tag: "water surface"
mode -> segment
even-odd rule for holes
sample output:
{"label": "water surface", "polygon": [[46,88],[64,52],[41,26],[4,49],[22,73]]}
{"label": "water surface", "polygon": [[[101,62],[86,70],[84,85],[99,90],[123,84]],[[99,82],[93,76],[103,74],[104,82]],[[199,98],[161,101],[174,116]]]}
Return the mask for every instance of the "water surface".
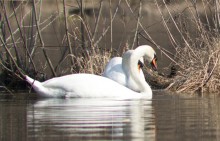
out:
{"label": "water surface", "polygon": [[219,98],[215,96],[211,97],[183,96],[166,94],[163,92],[154,92],[153,100],[127,100],[105,99],[37,99],[21,99],[17,98],[9,99],[0,99],[0,138],[2,141],[7,140],[24,141],[26,140],[31,141],[46,140],[44,141],[77,140],[123,140],[127,141],[132,140],[138,141],[151,140],[167,140],[171,141],[192,140],[220,140],[220,120],[219,116],[220,110]]}

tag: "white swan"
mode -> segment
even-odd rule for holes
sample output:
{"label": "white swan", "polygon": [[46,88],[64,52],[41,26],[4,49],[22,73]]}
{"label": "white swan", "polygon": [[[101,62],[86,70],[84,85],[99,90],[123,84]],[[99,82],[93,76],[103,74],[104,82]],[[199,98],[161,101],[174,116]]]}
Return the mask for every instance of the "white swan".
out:
{"label": "white swan", "polygon": [[[139,87],[136,84],[132,79],[128,80],[129,77],[126,75],[127,67],[127,66],[131,64],[125,64],[127,63],[126,60],[123,64],[123,59],[127,59],[133,52],[139,53],[137,52],[146,52],[146,61],[148,61],[151,65],[154,70],[158,69],[157,68],[156,61],[156,54],[152,47],[147,45],[143,45],[138,47],[134,50],[130,50],[124,53],[122,58],[120,57],[115,57],[110,60],[107,64],[104,71],[103,76],[111,79],[135,91],[139,91]],[[140,72],[140,79],[145,79],[143,72],[140,66],[140,62],[144,62],[143,59],[142,57],[138,63],[138,68]],[[136,65],[132,67],[136,67],[137,65]]]}
{"label": "white swan", "polygon": [[128,99],[133,98],[146,98],[151,99],[152,97],[152,91],[150,87],[146,82],[144,79],[140,79],[139,74],[137,67],[130,67],[138,64],[138,62],[139,58],[143,57],[145,58],[149,57],[145,54],[147,54],[146,50],[143,48],[140,49],[144,51],[138,51],[133,53],[128,56],[127,55],[127,59],[124,59],[124,63],[127,64],[132,64],[129,66],[125,66],[127,67],[127,71],[125,72],[128,77],[128,80],[132,80],[138,87],[139,92],[136,92],[112,80],[105,77],[100,76],[91,74],[76,74],[68,75],[60,77],[53,78],[42,83],[27,76],[25,76],[27,82],[32,85],[32,86],[39,96],[46,97],[109,97],[124,98]]}

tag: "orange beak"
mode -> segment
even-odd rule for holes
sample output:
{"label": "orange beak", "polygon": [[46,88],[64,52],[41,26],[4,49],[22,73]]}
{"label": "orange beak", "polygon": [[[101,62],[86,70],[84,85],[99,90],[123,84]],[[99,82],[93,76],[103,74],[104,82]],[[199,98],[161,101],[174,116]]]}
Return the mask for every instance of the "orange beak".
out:
{"label": "orange beak", "polygon": [[156,58],[154,58],[151,63],[151,66],[154,71],[157,71],[157,67]]}

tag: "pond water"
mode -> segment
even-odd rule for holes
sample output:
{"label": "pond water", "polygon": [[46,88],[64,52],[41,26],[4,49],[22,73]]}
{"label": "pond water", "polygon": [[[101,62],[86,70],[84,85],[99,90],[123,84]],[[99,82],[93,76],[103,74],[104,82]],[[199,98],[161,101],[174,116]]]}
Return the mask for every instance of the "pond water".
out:
{"label": "pond water", "polygon": [[126,100],[104,99],[27,99],[21,99],[17,98],[9,99],[0,99],[0,140],[5,141],[26,141],[39,141],[84,140],[123,140],[127,141],[132,140],[139,141],[154,140],[164,140],[175,141],[188,140],[211,141],[220,140],[220,98],[216,96],[210,97],[184,96],[166,94],[162,91],[155,91],[152,100]]}

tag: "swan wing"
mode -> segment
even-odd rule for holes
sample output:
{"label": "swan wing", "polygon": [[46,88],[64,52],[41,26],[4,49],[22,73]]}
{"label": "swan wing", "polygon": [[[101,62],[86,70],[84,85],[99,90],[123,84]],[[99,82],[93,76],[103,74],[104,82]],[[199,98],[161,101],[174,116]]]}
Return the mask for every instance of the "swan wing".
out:
{"label": "swan wing", "polygon": [[106,66],[104,71],[103,76],[115,81],[122,85],[126,86],[127,85],[126,82],[126,77],[125,73],[122,68],[122,58],[120,57],[115,57],[111,59]]}

